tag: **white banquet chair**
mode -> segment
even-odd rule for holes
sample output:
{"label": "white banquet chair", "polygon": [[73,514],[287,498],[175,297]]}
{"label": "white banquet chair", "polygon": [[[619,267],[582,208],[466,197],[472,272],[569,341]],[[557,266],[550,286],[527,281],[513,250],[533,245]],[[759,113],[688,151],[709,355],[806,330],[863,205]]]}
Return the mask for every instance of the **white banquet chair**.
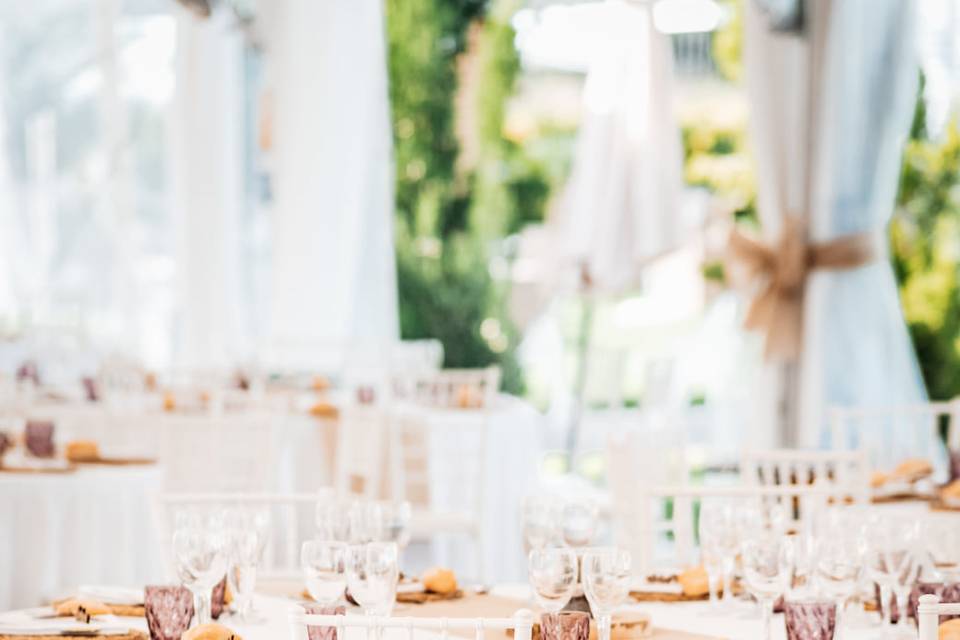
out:
{"label": "white banquet chair", "polygon": [[939,597],[933,594],[920,595],[917,611],[918,625],[918,640],[938,640],[939,634],[939,620],[941,615],[950,615],[955,616],[960,615],[960,603],[940,603]]}
{"label": "white banquet chair", "polygon": [[513,631],[513,640],[531,640],[533,628],[533,614],[528,610],[520,609],[510,618],[491,618],[477,617],[467,618],[427,617],[375,617],[347,615],[318,615],[306,613],[301,606],[295,605],[290,609],[291,637],[298,640],[307,637],[307,626],[333,627],[337,629],[336,638],[346,638],[345,630],[349,628],[372,629],[393,629],[404,633],[405,640],[414,640],[417,631],[430,632],[429,637],[448,638],[450,633],[461,635],[471,631],[475,640],[485,640],[487,631],[504,632]]}
{"label": "white banquet chair", "polygon": [[165,493],[158,497],[157,514],[157,526],[161,539],[165,544],[164,553],[170,553],[167,547],[171,541],[177,512],[190,509],[211,510],[228,508],[263,509],[269,512],[271,520],[270,532],[265,551],[263,564],[258,568],[258,576],[266,580],[298,580],[301,575],[299,556],[302,543],[313,537],[315,530],[315,510],[319,495],[306,493],[286,494],[264,493],[198,492],[194,493]]}
{"label": "white banquet chair", "polygon": [[[616,543],[632,553],[635,575],[648,575],[656,565],[675,567],[688,566],[696,561],[696,523],[697,505],[706,499],[749,502],[757,504],[777,503],[792,506],[799,502],[799,510],[790,509],[787,514],[812,513],[818,508],[831,502],[855,497],[843,495],[844,488],[839,486],[791,485],[761,486],[757,485],[709,486],[679,485],[636,487],[634,500],[628,509],[618,508],[615,514],[617,536]],[[798,528],[801,523],[794,521],[790,528]]]}
{"label": "white banquet chair", "polygon": [[394,498],[411,501],[414,513],[411,530],[413,540],[430,541],[447,534],[467,536],[476,552],[477,577],[483,581],[486,566],[483,535],[484,493],[487,481],[487,442],[490,413],[495,406],[500,379],[500,368],[489,367],[482,369],[455,369],[438,371],[417,379],[413,401],[397,404],[392,415],[390,450],[391,488]]}
{"label": "white banquet chair", "polygon": [[[926,458],[932,462],[937,473],[939,481],[946,480],[947,466],[945,444],[948,449],[960,450],[960,397],[947,402],[932,402],[907,405],[884,405],[849,407],[832,407],[829,411],[831,435],[831,447],[835,450],[861,449],[867,452],[868,461],[874,468],[889,470],[908,457]],[[941,438],[941,425],[946,422],[945,438]]]}
{"label": "white banquet chair", "polygon": [[741,483],[749,486],[814,485],[828,491],[835,490],[836,494],[851,498],[858,503],[866,503],[869,498],[869,472],[866,454],[864,450],[842,451],[828,451],[789,449],[774,449],[770,450],[747,450],[741,455],[740,470]]}

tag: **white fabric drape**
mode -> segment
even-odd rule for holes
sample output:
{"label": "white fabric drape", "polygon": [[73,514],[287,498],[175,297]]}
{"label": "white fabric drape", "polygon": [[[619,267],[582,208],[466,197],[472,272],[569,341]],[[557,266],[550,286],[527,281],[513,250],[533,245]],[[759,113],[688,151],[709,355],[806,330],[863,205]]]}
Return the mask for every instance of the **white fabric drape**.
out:
{"label": "white fabric drape", "polygon": [[595,285],[607,290],[621,290],[637,282],[640,268],[647,259],[677,246],[683,237],[679,207],[682,182],[682,160],[679,133],[672,110],[672,56],[667,37],[654,28],[649,6],[608,0],[610,30],[589,71],[584,90],[584,117],[580,128],[571,175],[558,211],[563,257],[567,262],[587,265]]}
{"label": "white fabric drape", "polygon": [[383,5],[380,0],[356,0],[349,2],[317,2],[313,0],[271,1],[262,5],[270,14],[267,52],[274,98],[274,135],[275,202],[272,220],[272,285],[271,340],[276,344],[343,344],[351,341],[384,342],[395,340],[399,333],[392,217],[393,211],[391,148]]}
{"label": "white fabric drape", "polygon": [[[903,143],[911,120],[917,80],[912,12],[914,3],[897,0],[820,0],[806,3],[803,34],[773,32],[753,2],[747,2],[745,51],[752,131],[758,171],[758,208],[765,237],[773,243],[779,238],[785,214],[807,216],[810,240],[818,242],[857,232],[884,232],[893,210]],[[903,319],[893,274],[886,255],[862,268],[843,271],[814,271],[806,283],[803,347],[798,376],[788,377],[788,383],[797,385],[798,444],[809,446],[828,444],[825,410],[832,405],[888,405],[921,401],[926,395]]]}
{"label": "white fabric drape", "polygon": [[177,5],[176,88],[172,107],[170,168],[173,190],[173,206],[177,235],[177,297],[175,343],[176,361],[179,366],[217,367],[234,363],[242,346],[239,227],[244,201],[243,172],[243,38],[229,12],[216,12],[208,19],[201,19]]}

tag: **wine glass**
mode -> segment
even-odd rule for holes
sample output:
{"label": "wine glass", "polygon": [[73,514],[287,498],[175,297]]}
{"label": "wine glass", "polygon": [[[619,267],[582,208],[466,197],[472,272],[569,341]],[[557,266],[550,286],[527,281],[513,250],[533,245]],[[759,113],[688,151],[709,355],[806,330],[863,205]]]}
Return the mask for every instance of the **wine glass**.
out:
{"label": "wine glass", "polygon": [[365,500],[358,500],[351,503],[347,511],[349,526],[349,540],[352,544],[359,545],[377,541],[380,534],[380,507],[376,502]]}
{"label": "wine glass", "polygon": [[361,545],[355,545],[349,548],[347,558],[347,582],[350,593],[368,616],[389,616],[395,603],[398,577],[398,548],[395,542],[371,542]]}
{"label": "wine glass", "polygon": [[336,604],[344,594],[347,583],[347,566],[348,548],[345,542],[312,540],[303,543],[301,550],[301,566],[304,576],[307,589],[311,597],[320,604],[326,606],[331,606]]}
{"label": "wine glass", "polygon": [[587,547],[593,539],[598,521],[599,509],[595,502],[586,498],[577,498],[566,501],[561,512],[561,531],[564,543],[571,547]]}
{"label": "wine glass", "polygon": [[532,549],[540,549],[551,545],[557,537],[560,506],[556,500],[547,496],[528,496],[524,501],[521,514],[521,522],[525,552],[529,553]]}
{"label": "wine glass", "polygon": [[960,530],[952,520],[932,519],[926,523],[924,533],[925,545],[928,556],[929,566],[939,580],[945,583],[954,583],[960,581]]}
{"label": "wine glass", "polygon": [[574,593],[577,584],[578,568],[578,561],[576,553],[572,548],[549,547],[530,550],[528,557],[528,566],[529,580],[536,600],[545,612],[556,614],[567,604]]}
{"label": "wine glass", "polygon": [[614,548],[587,549],[582,558],[582,574],[584,590],[592,611],[598,622],[599,640],[610,640],[612,614],[615,607],[622,603],[628,594],[630,571],[630,556],[627,552]]}
{"label": "wine glass", "polygon": [[912,547],[916,544],[918,531],[915,522],[892,518],[876,518],[874,523],[866,557],[866,566],[871,576],[880,587],[880,604],[883,626],[889,630],[893,629],[891,610],[891,595],[896,597],[898,608],[901,613],[901,624],[906,624],[906,602],[912,583],[912,577],[917,565],[916,556]]}
{"label": "wine glass", "polygon": [[216,516],[193,515],[179,518],[180,523],[173,535],[173,552],[177,574],[182,584],[193,593],[197,624],[204,624],[211,622],[211,608],[212,588],[225,576],[228,561],[222,521]]}
{"label": "wine glass", "polygon": [[887,559],[888,565],[895,568],[893,590],[896,599],[899,615],[898,626],[905,637],[912,637],[912,630],[907,628],[909,624],[908,607],[909,596],[913,586],[919,576],[918,548],[920,535],[920,525],[919,520],[910,518],[894,518],[889,524],[891,534],[890,538],[891,544],[887,549]]}
{"label": "wine glass", "polygon": [[262,561],[269,535],[269,513],[264,510],[237,509],[229,512],[225,518],[229,559],[228,582],[237,602],[237,610],[242,620],[246,621],[250,619],[253,594],[256,582],[257,570]]}
{"label": "wine glass", "polygon": [[763,532],[759,536],[748,539],[742,544],[742,558],[745,582],[747,587],[760,604],[763,618],[763,637],[769,640],[771,636],[771,620],[774,603],[778,597],[785,593],[789,574],[789,553],[782,536],[768,532]]}
{"label": "wine glass", "polygon": [[349,501],[338,498],[332,491],[325,491],[320,494],[315,511],[315,521],[318,531],[318,538],[324,540],[335,540],[343,542],[348,542],[350,538],[350,511],[351,505]]}
{"label": "wine glass", "polygon": [[839,634],[843,624],[844,610],[847,601],[855,595],[863,570],[862,556],[859,547],[859,541],[855,535],[849,535],[836,530],[832,535],[819,538],[816,544],[813,566],[813,573],[815,584],[823,596],[835,602],[836,606],[836,633]]}
{"label": "wine glass", "polygon": [[410,532],[409,528],[412,512],[410,503],[405,501],[392,502],[388,501],[383,501],[376,504],[377,516],[377,541],[386,542],[395,542],[402,551],[410,541]]}
{"label": "wine glass", "polygon": [[698,531],[704,565],[708,575],[708,583],[711,601],[716,602],[715,598],[717,583],[722,580],[725,601],[729,602],[732,598],[732,583],[735,566],[735,560],[739,549],[737,528],[734,516],[734,510],[729,503],[721,501],[704,501],[699,512]]}

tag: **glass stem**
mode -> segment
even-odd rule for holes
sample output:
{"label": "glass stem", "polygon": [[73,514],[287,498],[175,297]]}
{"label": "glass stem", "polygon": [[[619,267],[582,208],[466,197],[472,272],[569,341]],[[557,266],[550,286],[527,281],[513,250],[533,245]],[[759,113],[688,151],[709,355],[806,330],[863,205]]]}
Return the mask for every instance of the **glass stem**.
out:
{"label": "glass stem", "polygon": [[722,598],[724,603],[731,603],[733,600],[732,588],[733,576],[733,571],[732,560],[729,566],[724,566],[723,573],[723,593]]}
{"label": "glass stem", "polygon": [[880,588],[880,598],[881,622],[883,626],[892,626],[892,615],[891,598],[892,592],[891,587],[883,584]]}
{"label": "glass stem", "polygon": [[197,625],[206,624],[211,622],[212,593],[210,589],[206,589],[194,593],[195,620]]}
{"label": "glass stem", "polygon": [[836,603],[835,620],[835,626],[833,640],[841,640],[842,634],[842,626],[844,614],[844,609],[846,602],[844,598],[839,598]]}
{"label": "glass stem", "polygon": [[897,604],[898,616],[898,627],[906,627],[908,623],[908,594],[902,589],[895,589],[895,595]]}
{"label": "glass stem", "polygon": [[761,601],[762,613],[762,628],[763,626],[762,637],[766,640],[771,640],[771,621],[774,604],[774,600],[770,599],[764,599]]}
{"label": "glass stem", "polygon": [[[612,617],[610,613],[606,613],[598,615],[598,632],[599,640],[610,640],[611,634]],[[558,633],[558,639],[560,636]]]}
{"label": "glass stem", "polygon": [[716,572],[708,572],[708,582],[709,600],[712,607],[716,607],[718,603],[718,590],[720,579]]}

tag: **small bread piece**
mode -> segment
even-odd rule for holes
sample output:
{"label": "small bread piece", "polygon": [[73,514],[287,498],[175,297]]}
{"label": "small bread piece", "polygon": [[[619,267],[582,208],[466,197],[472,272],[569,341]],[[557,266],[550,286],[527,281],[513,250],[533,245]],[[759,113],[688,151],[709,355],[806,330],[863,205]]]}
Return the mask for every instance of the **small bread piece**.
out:
{"label": "small bread piece", "polygon": [[321,375],[317,375],[313,377],[311,386],[314,391],[321,392],[326,391],[330,386],[330,382],[328,378]]}
{"label": "small bread piece", "polygon": [[955,480],[942,488],[940,493],[942,497],[954,499],[960,498],[960,480]]}
{"label": "small bread piece", "polygon": [[176,408],[176,398],[174,393],[170,391],[166,391],[163,396],[163,409],[166,411],[174,411]]}
{"label": "small bread piece", "polygon": [[884,485],[889,479],[888,475],[880,471],[874,471],[871,475],[870,480],[870,484],[871,488],[878,488]]}
{"label": "small bread piece", "polygon": [[931,464],[928,460],[919,458],[912,458],[903,461],[896,467],[890,475],[891,479],[910,481],[915,481],[927,477],[933,473],[933,468]]}
{"label": "small bread piece", "polygon": [[339,414],[338,408],[334,405],[325,401],[319,401],[310,408],[310,414],[315,417],[321,418],[334,419],[338,418]]}
{"label": "small bread piece", "polygon": [[72,462],[86,462],[99,460],[99,452],[97,442],[86,440],[76,440],[67,443],[65,449],[65,455],[66,459]]}
{"label": "small bread piece", "polygon": [[111,609],[105,604],[95,600],[73,598],[60,602],[55,605],[55,614],[59,617],[77,617],[79,614],[84,613],[89,616],[105,615],[111,613]]}
{"label": "small bread piece", "polygon": [[452,570],[444,568],[433,568],[426,571],[423,576],[422,580],[425,590],[431,592],[439,594],[449,594],[457,591],[457,581],[455,575]]}
{"label": "small bread piece", "polygon": [[217,623],[205,623],[188,630],[182,634],[181,640],[243,640],[240,636],[230,629]]}
{"label": "small bread piece", "polygon": [[709,584],[708,575],[703,566],[697,566],[685,570],[680,573],[677,578],[683,590],[683,594],[688,597],[699,597],[709,594]]}
{"label": "small bread piece", "polygon": [[960,640],[960,619],[955,618],[950,620],[946,621],[939,625],[938,634],[939,640]]}
{"label": "small bread piece", "polygon": [[[611,631],[610,640],[637,640],[650,637],[651,629],[651,620],[649,615],[638,611],[621,611],[613,614],[611,622]],[[590,629],[590,640],[598,639],[598,633],[596,621],[591,620]]]}

